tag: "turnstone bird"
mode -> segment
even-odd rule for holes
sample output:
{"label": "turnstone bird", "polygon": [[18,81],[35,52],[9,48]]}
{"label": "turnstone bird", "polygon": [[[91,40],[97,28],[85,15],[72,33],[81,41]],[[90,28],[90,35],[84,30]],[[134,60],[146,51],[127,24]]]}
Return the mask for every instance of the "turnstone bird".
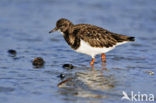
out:
{"label": "turnstone bird", "polygon": [[69,45],[70,45],[72,49],[80,53],[86,54],[92,57],[92,61],[91,61],[90,65],[93,65],[95,60],[95,56],[98,54],[101,54],[101,58],[103,62],[106,62],[106,58],[104,53],[105,53],[113,49],[117,46],[131,41],[135,41],[135,37],[132,37],[115,33],[109,31],[100,27],[94,25],[86,24],[74,24],[70,21],[64,18],[60,18],[56,23],[56,27],[49,32],[50,33],[57,31],[60,31],[62,34],[64,38],[68,44]]}

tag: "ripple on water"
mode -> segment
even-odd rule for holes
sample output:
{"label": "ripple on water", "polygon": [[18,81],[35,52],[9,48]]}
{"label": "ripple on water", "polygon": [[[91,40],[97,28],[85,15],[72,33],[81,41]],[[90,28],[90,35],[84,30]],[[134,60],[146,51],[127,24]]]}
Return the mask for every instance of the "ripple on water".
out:
{"label": "ripple on water", "polygon": [[0,85],[0,92],[4,93],[8,92],[12,92],[16,89],[9,87],[1,87]]}
{"label": "ripple on water", "polygon": [[[69,94],[73,95],[74,94],[75,96],[82,97],[89,97],[100,98],[104,98],[108,97],[101,92],[103,92],[111,89],[115,87],[113,77],[103,75],[103,73],[101,71],[93,70],[94,71],[90,70],[86,72],[77,72],[69,78],[65,79],[60,83],[58,84],[59,88],[62,88],[58,91],[62,94],[66,94],[70,95]],[[72,89],[72,91],[70,90],[67,89]],[[100,94],[101,93],[103,94]]]}

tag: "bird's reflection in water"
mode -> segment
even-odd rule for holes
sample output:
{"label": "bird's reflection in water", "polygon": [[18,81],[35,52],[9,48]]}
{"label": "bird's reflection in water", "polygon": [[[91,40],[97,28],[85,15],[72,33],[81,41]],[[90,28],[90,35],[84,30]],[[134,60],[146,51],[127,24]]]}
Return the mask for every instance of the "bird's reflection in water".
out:
{"label": "bird's reflection in water", "polygon": [[80,97],[88,97],[101,98],[105,98],[109,96],[105,94],[105,91],[107,91],[113,88],[114,88],[114,80],[115,82],[113,75],[106,75],[105,77],[104,72],[110,73],[109,72],[104,64],[103,64],[101,69],[99,70],[95,70],[97,69],[93,66],[86,71],[84,72],[78,72],[74,73],[72,77],[67,78],[63,81],[58,84],[59,89],[59,93],[66,95],[72,95]]}

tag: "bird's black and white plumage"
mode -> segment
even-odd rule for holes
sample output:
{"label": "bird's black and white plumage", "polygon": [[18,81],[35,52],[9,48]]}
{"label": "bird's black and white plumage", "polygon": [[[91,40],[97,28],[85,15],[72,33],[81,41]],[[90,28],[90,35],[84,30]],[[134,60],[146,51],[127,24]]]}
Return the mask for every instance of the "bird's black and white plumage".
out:
{"label": "bird's black and white plumage", "polygon": [[50,33],[58,30],[59,31],[63,33],[64,38],[68,44],[69,46],[70,44],[71,48],[78,52],[83,53],[89,55],[93,58],[98,54],[105,53],[113,49],[118,45],[126,43],[126,42],[135,41],[135,38],[124,35],[119,34],[111,32],[107,30],[97,26],[88,24],[74,24],[70,21],[64,18],[62,18],[57,21],[56,26],[54,29],[49,32]]}

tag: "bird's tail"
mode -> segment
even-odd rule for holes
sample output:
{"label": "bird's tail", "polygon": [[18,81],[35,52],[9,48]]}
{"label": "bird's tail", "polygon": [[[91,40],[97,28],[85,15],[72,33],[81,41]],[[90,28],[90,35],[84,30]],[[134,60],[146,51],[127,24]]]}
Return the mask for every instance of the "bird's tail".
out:
{"label": "bird's tail", "polygon": [[128,40],[131,41],[135,41],[135,37],[128,37]]}
{"label": "bird's tail", "polygon": [[125,36],[127,35],[116,34],[112,34],[112,37],[119,42],[130,41],[135,41],[135,37]]}

